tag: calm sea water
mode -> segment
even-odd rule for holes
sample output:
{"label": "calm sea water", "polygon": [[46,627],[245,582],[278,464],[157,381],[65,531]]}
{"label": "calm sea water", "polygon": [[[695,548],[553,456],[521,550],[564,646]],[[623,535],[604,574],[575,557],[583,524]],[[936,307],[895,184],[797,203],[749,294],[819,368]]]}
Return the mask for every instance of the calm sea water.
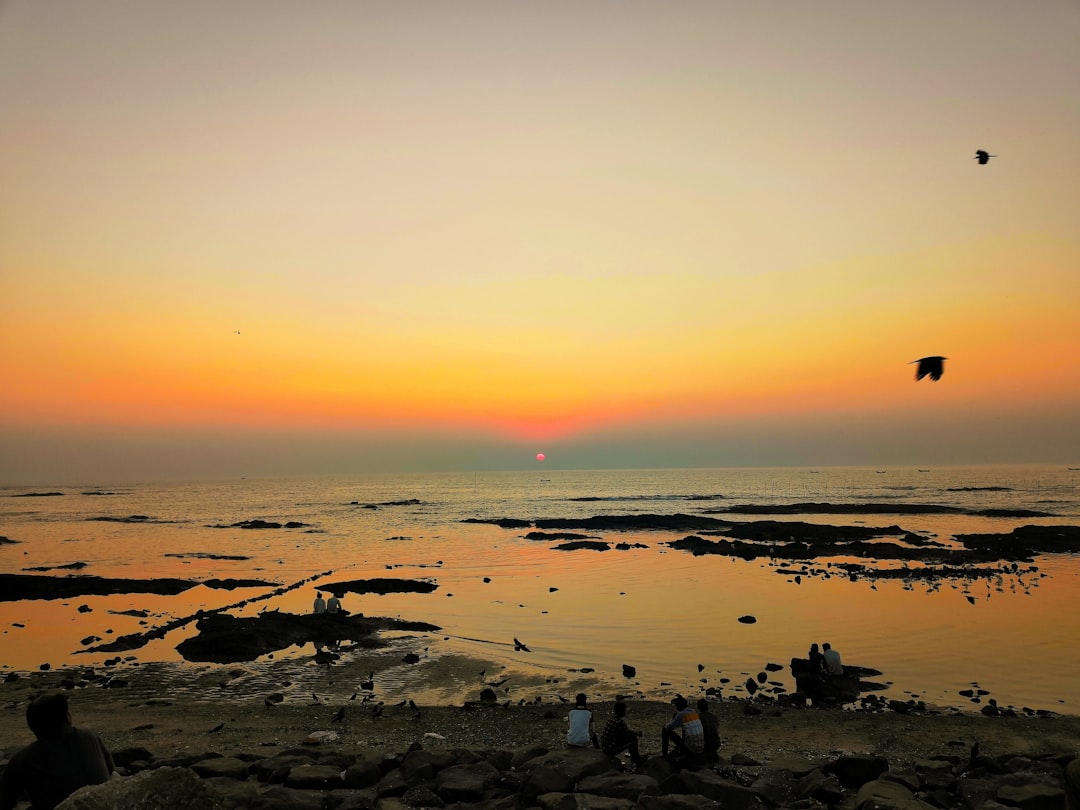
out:
{"label": "calm sea water", "polygon": [[[1037,575],[908,585],[899,580],[859,581],[806,574],[799,585],[769,562],[693,556],[665,546],[686,532],[600,533],[606,541],[644,545],[624,551],[556,551],[553,543],[524,539],[524,530],[463,523],[463,519],[585,517],[596,515],[699,513],[727,505],[804,502],[937,504],[970,508],[1027,508],[1053,513],[1051,518],[990,518],[965,515],[825,515],[777,517],[833,525],[899,526],[946,540],[960,532],[1007,532],[1023,524],[1080,524],[1080,472],[1061,467],[1034,466],[870,469],[863,468],[558,471],[538,465],[535,471],[111,485],[9,487],[0,489],[0,534],[19,542],[0,546],[0,570],[10,573],[83,561],[82,573],[113,577],[258,578],[285,585],[333,571],[302,588],[235,612],[249,614],[266,607],[306,613],[319,582],[386,576],[436,581],[439,589],[429,594],[345,597],[353,611],[433,622],[444,629],[429,639],[429,654],[469,654],[540,674],[587,668],[617,689],[623,663],[637,667],[639,689],[658,698],[730,677],[726,692],[771,661],[785,664],[813,641],[830,641],[848,663],[876,667],[891,686],[886,695],[972,708],[959,691],[976,683],[1002,703],[1080,714],[1080,562],[1074,554],[1039,558]],[[47,601],[0,601],[0,666],[17,670],[101,663],[109,655],[76,654],[86,636],[140,632],[196,610],[233,604],[271,590],[259,587],[228,591],[199,587],[175,597],[132,594]],[[140,663],[181,661],[174,647],[195,630],[190,624],[132,653]],[[308,524],[302,528],[259,531],[217,527],[253,519]],[[475,698],[476,682],[441,684],[434,700]],[[147,516],[139,524],[96,521],[134,515]],[[149,610],[147,625],[121,611]],[[513,651],[515,636],[529,645],[529,654]],[[839,558],[808,564],[818,571]],[[311,647],[283,654],[310,657]],[[62,496],[19,497],[52,490]],[[767,519],[769,515],[733,516],[737,520]],[[749,613],[755,625],[736,621]]]}

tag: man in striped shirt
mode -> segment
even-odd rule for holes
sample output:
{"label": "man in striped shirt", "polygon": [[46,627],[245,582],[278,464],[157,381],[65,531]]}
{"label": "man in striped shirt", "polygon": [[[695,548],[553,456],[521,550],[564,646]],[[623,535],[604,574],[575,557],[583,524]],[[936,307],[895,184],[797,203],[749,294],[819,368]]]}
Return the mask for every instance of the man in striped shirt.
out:
{"label": "man in striped shirt", "polygon": [[700,760],[704,747],[704,729],[697,710],[689,707],[688,701],[679,694],[672,701],[676,711],[672,718],[662,729],[662,755],[667,756],[672,745],[678,758],[688,760]]}

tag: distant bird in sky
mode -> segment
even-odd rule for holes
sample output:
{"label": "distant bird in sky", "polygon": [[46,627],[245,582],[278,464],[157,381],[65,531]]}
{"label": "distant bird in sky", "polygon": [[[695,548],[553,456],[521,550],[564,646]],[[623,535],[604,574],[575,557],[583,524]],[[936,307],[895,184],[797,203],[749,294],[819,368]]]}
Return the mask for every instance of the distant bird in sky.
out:
{"label": "distant bird in sky", "polygon": [[938,381],[942,377],[944,369],[944,360],[949,359],[941,356],[928,356],[910,363],[918,363],[918,366],[915,378],[917,382],[927,376],[933,381]]}
{"label": "distant bird in sky", "polygon": [[979,149],[981,150],[976,150],[975,157],[974,159],[976,159],[980,165],[986,165],[991,157],[996,157],[996,155],[990,155],[987,151]]}

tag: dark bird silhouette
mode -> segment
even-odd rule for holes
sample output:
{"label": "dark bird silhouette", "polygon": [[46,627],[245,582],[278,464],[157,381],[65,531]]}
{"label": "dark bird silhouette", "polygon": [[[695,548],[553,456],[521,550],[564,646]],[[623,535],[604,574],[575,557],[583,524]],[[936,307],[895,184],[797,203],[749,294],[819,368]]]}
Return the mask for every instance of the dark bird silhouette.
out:
{"label": "dark bird silhouette", "polygon": [[515,637],[514,639],[515,651],[519,651],[530,652],[529,648],[523,643]]}
{"label": "dark bird silhouette", "polygon": [[969,595],[965,597],[970,604],[974,604],[977,602],[976,601],[975,597]]}
{"label": "dark bird silhouette", "polygon": [[331,722],[340,722],[344,720],[345,716],[345,708],[343,707],[337,711],[331,719]]}
{"label": "dark bird silhouette", "polygon": [[374,720],[380,719],[383,715],[383,707],[380,705],[375,705],[371,710],[371,718]]}
{"label": "dark bird silhouette", "polygon": [[357,697],[357,692],[355,691],[349,699],[351,701],[355,701]]}
{"label": "dark bird silhouette", "polygon": [[949,359],[941,356],[927,356],[916,361],[912,361],[908,364],[918,363],[915,380],[919,381],[928,375],[932,381],[939,381],[944,372],[944,360]]}
{"label": "dark bird silhouette", "polygon": [[223,722],[206,733],[211,734],[220,733],[224,729],[225,725]]}
{"label": "dark bird silhouette", "polygon": [[979,165],[986,165],[991,157],[996,157],[996,155],[991,155],[986,151],[981,149],[976,151],[974,159],[978,161]]}

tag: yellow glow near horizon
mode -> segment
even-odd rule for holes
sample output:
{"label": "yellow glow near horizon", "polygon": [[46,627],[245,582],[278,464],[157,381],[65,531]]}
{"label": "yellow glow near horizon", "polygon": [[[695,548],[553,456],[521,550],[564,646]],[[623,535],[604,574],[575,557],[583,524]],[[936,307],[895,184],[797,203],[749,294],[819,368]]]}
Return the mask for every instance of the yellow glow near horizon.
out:
{"label": "yellow glow near horizon", "polygon": [[[362,4],[314,12],[240,2],[230,9],[175,10],[127,3],[122,14],[62,1],[63,13],[14,2],[0,18],[0,303],[0,429],[109,426],[468,432],[516,440],[581,439],[612,430],[678,429],[685,422],[857,414],[886,420],[932,406],[956,419],[1006,408],[1033,414],[1080,404],[1080,248],[1075,211],[1080,210],[1080,111],[1069,103],[1080,68],[1074,22],[1051,10],[974,12],[973,0],[945,10],[925,0],[904,8],[845,13],[842,27],[789,2],[783,15],[690,2],[663,9],[632,3],[616,15],[602,7],[514,7],[478,0],[460,17],[430,4],[389,9]],[[931,353],[949,357],[943,382],[914,384],[910,361]],[[983,146],[1000,155],[983,168],[970,159]]]}

